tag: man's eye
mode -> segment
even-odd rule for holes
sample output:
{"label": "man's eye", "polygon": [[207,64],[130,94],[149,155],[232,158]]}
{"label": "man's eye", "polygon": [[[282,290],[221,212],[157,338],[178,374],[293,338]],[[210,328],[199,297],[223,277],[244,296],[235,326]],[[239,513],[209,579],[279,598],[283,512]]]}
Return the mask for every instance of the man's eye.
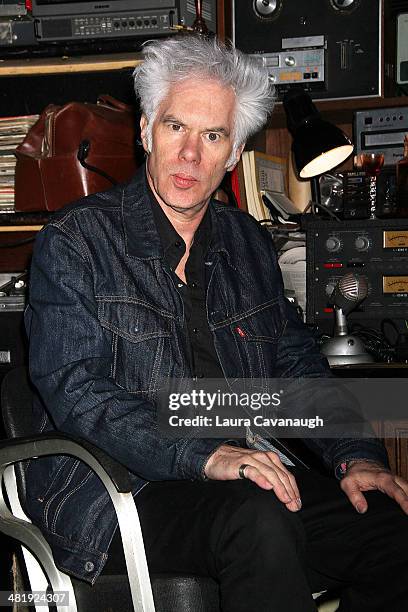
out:
{"label": "man's eye", "polygon": [[176,132],[181,131],[181,126],[178,124],[170,124],[171,129]]}
{"label": "man's eye", "polygon": [[215,141],[219,140],[220,136],[219,134],[214,132],[211,132],[207,134],[207,138],[212,142],[217,142]]}

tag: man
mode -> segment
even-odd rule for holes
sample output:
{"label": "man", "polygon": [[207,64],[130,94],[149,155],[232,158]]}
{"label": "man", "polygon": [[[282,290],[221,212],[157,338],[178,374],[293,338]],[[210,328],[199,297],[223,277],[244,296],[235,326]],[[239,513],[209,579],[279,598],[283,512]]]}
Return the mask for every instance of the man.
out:
{"label": "man", "polygon": [[[258,450],[243,442],[201,438],[168,439],[158,430],[156,397],[162,378],[204,377],[228,380],[329,376],[328,367],[304,325],[285,300],[272,242],[268,234],[246,213],[210,200],[225,172],[235,167],[248,136],[261,128],[273,103],[266,74],[249,58],[212,41],[192,36],[151,43],[144,48],[145,61],[135,72],[135,85],[142,107],[141,135],[148,162],[130,183],[90,197],[59,213],[38,236],[32,267],[27,327],[30,338],[30,372],[42,400],[33,406],[40,431],[53,428],[78,435],[104,448],[131,471],[151,572],[183,571],[212,576],[220,583],[222,609],[227,612],[287,610],[305,612],[315,609],[311,592],[334,586],[342,590],[341,611],[406,610],[408,603],[407,529],[408,483],[388,471],[385,450],[377,439],[313,439],[306,442],[330,472],[328,477],[285,463],[286,458],[273,450]],[[107,554],[116,557],[115,522],[112,508],[97,478],[81,463],[63,456],[32,461],[28,469],[30,513],[52,546],[57,563],[67,571],[92,583],[103,569]]]}

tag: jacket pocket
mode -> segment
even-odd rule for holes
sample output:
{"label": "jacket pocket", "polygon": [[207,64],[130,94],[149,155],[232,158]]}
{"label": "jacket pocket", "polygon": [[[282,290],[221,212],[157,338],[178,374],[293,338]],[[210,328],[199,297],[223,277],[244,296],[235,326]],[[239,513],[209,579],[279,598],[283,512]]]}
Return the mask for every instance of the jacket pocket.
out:
{"label": "jacket pocket", "polygon": [[241,366],[243,378],[257,379],[264,390],[268,388],[267,379],[273,377],[276,359],[278,343],[285,329],[286,321],[281,310],[279,302],[275,301],[263,304],[233,319],[229,325],[229,331],[232,336],[237,352],[237,357]]}
{"label": "jacket pocket", "polygon": [[147,302],[135,298],[119,297],[98,298],[98,315],[101,325],[112,334],[112,376],[118,384],[130,392],[152,392],[160,388],[163,378],[167,378],[170,374],[171,360],[173,318],[169,313],[156,308]]}

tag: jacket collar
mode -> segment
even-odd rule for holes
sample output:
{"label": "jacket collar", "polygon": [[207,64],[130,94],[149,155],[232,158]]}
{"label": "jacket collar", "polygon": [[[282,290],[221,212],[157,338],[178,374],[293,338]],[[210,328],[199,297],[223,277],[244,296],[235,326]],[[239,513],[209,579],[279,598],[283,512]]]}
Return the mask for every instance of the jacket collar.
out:
{"label": "jacket collar", "polygon": [[[123,186],[122,201],[122,220],[127,254],[131,257],[149,260],[164,258],[164,253],[159,234],[155,222],[150,200],[145,169],[144,165],[139,168],[131,181]],[[213,233],[211,242],[210,251],[215,252],[224,251],[228,253],[222,236],[220,224],[216,210],[217,203],[211,200],[210,205],[211,224]]]}

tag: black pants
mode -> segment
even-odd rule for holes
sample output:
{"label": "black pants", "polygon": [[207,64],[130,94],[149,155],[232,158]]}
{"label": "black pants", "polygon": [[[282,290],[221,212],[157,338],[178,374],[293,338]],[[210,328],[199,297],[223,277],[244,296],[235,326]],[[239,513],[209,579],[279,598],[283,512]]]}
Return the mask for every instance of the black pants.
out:
{"label": "black pants", "polygon": [[[330,588],[341,589],[341,612],[408,612],[408,518],[396,504],[380,492],[366,492],[369,508],[367,514],[359,515],[342,492],[337,481],[311,471],[294,469],[303,502],[302,510],[293,514],[269,491],[264,491],[247,480],[195,482],[185,481],[150,483],[136,498],[144,537],[149,568],[152,573],[175,572],[213,576],[220,584],[222,612],[307,612],[316,610],[310,593]],[[122,568],[120,537],[116,536],[112,544],[106,572]]]}

